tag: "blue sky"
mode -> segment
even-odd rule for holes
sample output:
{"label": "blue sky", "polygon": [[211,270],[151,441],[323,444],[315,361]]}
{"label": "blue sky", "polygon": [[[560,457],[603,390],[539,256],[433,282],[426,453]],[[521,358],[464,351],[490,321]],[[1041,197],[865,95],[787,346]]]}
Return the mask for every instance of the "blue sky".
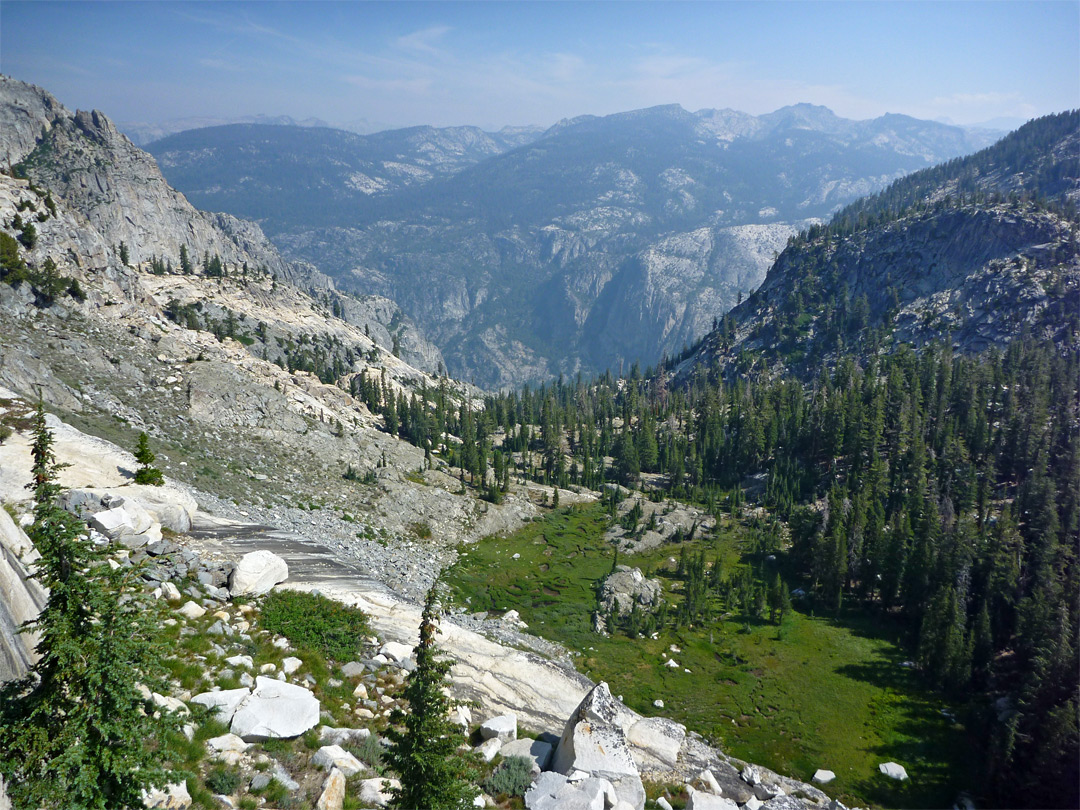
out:
{"label": "blue sky", "polygon": [[1023,119],[1080,106],[1080,0],[1056,2],[602,2],[367,3],[363,2],[39,2],[0,1],[0,72],[46,87],[69,108],[99,108],[118,121],[154,122],[193,116],[288,115],[340,123],[365,120],[382,126],[548,124],[573,115],[610,113],[671,102],[691,109],[731,107],[758,115],[798,101],[824,104],[845,117],[866,118],[892,112],[969,124],[1000,117]]}

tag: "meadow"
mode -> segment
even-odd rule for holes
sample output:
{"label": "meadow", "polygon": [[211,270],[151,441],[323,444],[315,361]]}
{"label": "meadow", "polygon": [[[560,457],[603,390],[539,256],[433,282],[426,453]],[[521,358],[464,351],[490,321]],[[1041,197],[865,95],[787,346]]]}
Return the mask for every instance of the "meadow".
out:
{"label": "meadow", "polygon": [[[604,680],[634,711],[673,717],[734,756],[809,782],[816,768],[832,769],[838,777],[824,790],[848,804],[916,808],[951,807],[959,792],[972,789],[976,763],[970,759],[973,747],[961,722],[962,710],[922,686],[918,673],[907,666],[901,628],[886,617],[872,616],[857,606],[835,615],[816,616],[798,599],[780,625],[747,613],[720,612],[710,621],[676,627],[670,620],[654,637],[631,638],[619,630],[607,638],[593,631],[592,614],[597,605],[597,584],[613,569],[614,549],[603,537],[609,518],[599,505],[559,510],[507,537],[490,538],[462,549],[462,557],[446,577],[459,603],[472,611],[518,611],[533,633],[560,642],[575,654],[579,670],[594,680]],[[685,546],[690,556],[704,549],[709,559],[719,558],[729,577],[745,567],[759,578],[765,562],[751,550],[750,534],[742,524],[728,521],[716,534],[630,556],[621,555],[618,561],[660,578],[670,605],[679,603],[682,585],[673,565]],[[904,765],[911,778],[901,784],[878,773],[878,765],[888,760]],[[783,553],[768,564],[785,570]],[[803,584],[785,575],[792,590]],[[668,657],[677,660],[679,667],[664,666]]]}

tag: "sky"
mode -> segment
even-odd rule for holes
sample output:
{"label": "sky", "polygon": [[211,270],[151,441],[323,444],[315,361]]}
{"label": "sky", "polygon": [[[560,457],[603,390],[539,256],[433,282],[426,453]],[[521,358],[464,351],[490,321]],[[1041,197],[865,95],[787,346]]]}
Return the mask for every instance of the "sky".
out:
{"label": "sky", "polygon": [[100,109],[116,121],[155,123],[186,117],[234,118],[263,114],[383,128],[419,125],[547,125],[581,114],[601,115],[674,102],[689,110],[727,107],[759,115],[799,101],[824,105],[845,118],[866,119],[889,112],[970,125],[1001,118],[1021,120],[1080,106],[1080,0],[968,2],[814,2],[401,2],[60,2],[1,0],[0,5],[0,72],[44,87],[70,109]]}

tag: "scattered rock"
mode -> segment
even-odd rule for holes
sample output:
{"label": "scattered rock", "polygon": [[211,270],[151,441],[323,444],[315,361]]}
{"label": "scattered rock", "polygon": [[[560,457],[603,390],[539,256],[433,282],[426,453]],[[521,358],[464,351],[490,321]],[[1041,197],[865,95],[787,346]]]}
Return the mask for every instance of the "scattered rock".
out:
{"label": "scattered rock", "polygon": [[316,804],[316,810],[342,810],[346,787],[346,778],[342,771],[336,768],[332,768],[324,783],[322,792]]}
{"label": "scattered rock", "polygon": [[819,784],[828,784],[836,778],[834,771],[823,769],[818,769],[812,777],[812,781]]}
{"label": "scattered rock", "polygon": [[335,768],[343,773],[346,778],[365,770],[365,766],[355,757],[336,744],[321,747],[312,757],[312,762],[317,766],[326,770],[331,770]]}
{"label": "scattered rock", "polygon": [[184,783],[169,784],[163,789],[154,789],[143,793],[144,804],[147,810],[185,810],[191,807],[192,799]]}
{"label": "scattered rock", "polygon": [[515,715],[508,714],[493,717],[481,724],[479,731],[481,736],[485,740],[496,738],[503,743],[517,740],[517,719]]}
{"label": "scattered rock", "polygon": [[486,762],[490,762],[499,754],[502,747],[502,741],[494,737],[486,740],[479,745],[474,749]]}

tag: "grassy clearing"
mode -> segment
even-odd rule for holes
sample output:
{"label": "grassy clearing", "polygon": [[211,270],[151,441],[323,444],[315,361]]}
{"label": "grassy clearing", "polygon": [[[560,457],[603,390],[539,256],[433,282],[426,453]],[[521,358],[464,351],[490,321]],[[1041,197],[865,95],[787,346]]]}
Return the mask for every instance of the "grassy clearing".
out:
{"label": "grassy clearing", "polygon": [[[474,610],[518,610],[533,631],[564,644],[580,655],[578,668],[594,679],[604,679],[636,712],[671,716],[718,743],[730,754],[808,781],[817,768],[831,768],[838,776],[826,791],[848,803],[913,808],[951,806],[959,790],[971,788],[972,762],[965,758],[971,748],[964,729],[940,713],[953,707],[921,687],[915,674],[899,665],[905,659],[898,628],[858,613],[819,618],[794,610],[781,627],[741,614],[700,627],[665,628],[656,639],[603,638],[592,631],[591,615],[596,605],[595,584],[612,569],[613,551],[602,539],[607,520],[599,506],[559,511],[511,536],[469,546],[448,578],[460,600]],[[722,558],[725,572],[750,562],[739,527],[727,527],[715,538],[700,538],[687,546]],[[670,561],[680,550],[669,546],[620,560],[662,578],[668,600],[678,602],[680,583],[674,578]],[[912,778],[899,784],[878,773],[877,764],[891,760],[904,764]],[[664,667],[665,655],[677,660],[679,668]],[[657,698],[664,700],[663,710],[652,707]]]}

